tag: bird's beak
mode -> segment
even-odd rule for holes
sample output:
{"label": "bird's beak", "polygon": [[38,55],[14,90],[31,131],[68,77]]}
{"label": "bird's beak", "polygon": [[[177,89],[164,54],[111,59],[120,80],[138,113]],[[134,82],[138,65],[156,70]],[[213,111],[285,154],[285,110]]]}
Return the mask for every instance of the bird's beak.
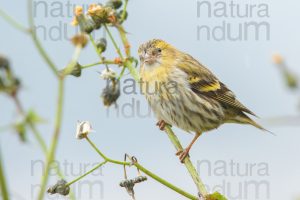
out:
{"label": "bird's beak", "polygon": [[143,59],[145,63],[147,63],[151,61],[152,59],[152,58],[148,53],[144,53],[143,55]]}

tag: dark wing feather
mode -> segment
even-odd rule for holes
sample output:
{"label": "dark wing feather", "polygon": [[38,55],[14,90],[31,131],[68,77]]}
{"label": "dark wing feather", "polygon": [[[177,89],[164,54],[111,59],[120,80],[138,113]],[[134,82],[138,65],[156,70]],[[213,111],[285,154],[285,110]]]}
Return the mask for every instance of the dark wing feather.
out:
{"label": "dark wing feather", "polygon": [[227,86],[218,80],[212,72],[211,72],[204,66],[190,56],[184,53],[182,60],[189,60],[189,62],[178,62],[178,66],[181,70],[185,71],[188,75],[188,80],[191,88],[196,94],[204,96],[216,100],[221,103],[225,107],[230,107],[235,109],[239,111],[245,112],[250,114],[256,116],[256,115],[241,103],[237,100],[233,92],[227,88]]}

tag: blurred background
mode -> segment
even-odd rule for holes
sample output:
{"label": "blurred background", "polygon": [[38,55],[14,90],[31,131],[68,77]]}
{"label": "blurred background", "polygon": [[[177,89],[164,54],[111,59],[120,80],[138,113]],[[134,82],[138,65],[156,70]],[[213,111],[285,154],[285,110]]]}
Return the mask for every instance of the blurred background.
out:
{"label": "blurred background", "polygon": [[[292,89],[286,84],[287,76],[282,73],[281,57],[293,76],[300,73],[299,62],[300,26],[298,25],[300,2],[291,0],[283,1],[211,1],[201,5],[205,1],[141,0],[130,0],[128,7],[129,16],[124,25],[128,33],[132,48],[133,55],[137,57],[138,46],[149,39],[161,38],[193,56],[207,66],[226,84],[235,92],[239,99],[260,117],[259,122],[276,135],[274,136],[249,126],[228,124],[203,135],[192,149],[191,157],[201,177],[210,190],[218,190],[230,199],[250,200],[263,199],[279,200],[284,199],[295,200],[300,197],[300,173],[299,142],[300,138],[299,101],[299,89]],[[103,70],[105,66],[98,66],[84,70],[81,78],[69,77],[67,81],[62,133],[59,142],[56,160],[69,181],[84,173],[101,160],[88,143],[75,139],[77,120],[89,120],[96,131],[89,136],[101,150],[108,156],[122,161],[125,152],[135,156],[145,167],[178,186],[192,193],[196,191],[194,185],[185,168],[179,162],[174,149],[164,132],[158,130],[153,114],[149,114],[146,101],[137,88],[137,94],[122,94],[118,102],[118,107],[105,108],[100,97],[101,90],[105,87],[105,81],[99,78],[98,72]],[[1,36],[0,41],[0,53],[9,59],[14,72],[22,81],[20,96],[26,110],[33,109],[46,121],[38,126],[46,142],[50,143],[54,120],[57,90],[57,82],[35,48],[30,37],[16,30],[0,17]],[[44,164],[44,157],[30,131],[26,134],[27,142],[22,142],[14,130],[8,126],[20,118],[10,97],[0,94],[0,144],[2,161],[12,199],[32,199],[36,198]],[[34,1],[35,20],[38,35],[47,51],[56,64],[62,68],[69,62],[74,49],[69,40],[75,33],[75,28],[71,26],[73,5],[87,5],[95,1],[70,0],[64,1]],[[123,178],[123,166],[108,164],[99,171],[93,173],[71,187],[78,199],[102,199],[106,200],[131,199],[123,188],[119,188],[119,183]],[[135,187],[136,199],[186,199],[151,179]],[[0,1],[0,8],[11,15],[19,22],[27,26],[27,1]],[[97,56],[90,43],[84,50],[79,60],[82,65],[97,62]],[[246,28],[245,23],[265,23],[258,33],[260,37],[255,40],[255,31]],[[178,129],[173,128],[185,147],[193,137]],[[115,51],[109,42],[108,50],[104,55],[109,58],[115,58]],[[230,37],[230,33],[235,36],[239,33],[244,36],[234,42]],[[66,197],[46,195],[46,199],[69,199]],[[48,185],[55,183],[57,179],[53,171]],[[132,168],[128,170],[131,177],[136,176],[136,170]],[[102,37],[104,32],[100,30],[94,37]],[[209,39],[204,29],[212,31]],[[226,14],[222,13],[222,5],[226,6]],[[215,28],[224,24],[227,29]],[[214,29],[217,36],[211,35]],[[252,4],[252,15],[249,10]],[[121,86],[126,84],[121,81]]]}

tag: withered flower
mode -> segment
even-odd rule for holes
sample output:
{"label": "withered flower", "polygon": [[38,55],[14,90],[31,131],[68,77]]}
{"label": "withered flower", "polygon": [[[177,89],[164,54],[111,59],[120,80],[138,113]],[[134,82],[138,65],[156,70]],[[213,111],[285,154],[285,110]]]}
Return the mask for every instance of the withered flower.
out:
{"label": "withered flower", "polygon": [[107,84],[106,86],[103,90],[101,95],[103,102],[104,105],[108,107],[112,105],[112,104],[116,104],[116,102],[120,95],[120,83],[118,79],[114,79],[110,80],[107,80]]}
{"label": "withered flower", "polygon": [[90,132],[94,132],[94,130],[93,130],[90,122],[88,121],[78,121],[77,123],[76,134],[76,138],[78,139],[82,139],[86,137]]}
{"label": "withered flower", "polygon": [[59,194],[64,196],[68,195],[70,191],[70,187],[68,185],[67,187],[67,182],[64,180],[59,180],[56,184],[50,187],[47,191],[48,193],[53,194]]}
{"label": "withered flower", "polygon": [[86,34],[82,33],[80,34],[78,34],[74,36],[73,37],[71,40],[72,43],[76,46],[81,46],[83,48],[87,45],[88,41],[88,38]]}

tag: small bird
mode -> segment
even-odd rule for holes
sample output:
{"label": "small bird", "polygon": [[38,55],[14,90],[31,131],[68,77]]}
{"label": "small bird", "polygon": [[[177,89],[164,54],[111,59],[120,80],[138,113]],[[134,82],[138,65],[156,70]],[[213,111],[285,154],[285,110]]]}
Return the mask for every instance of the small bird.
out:
{"label": "small bird", "polygon": [[248,117],[247,114],[257,116],[241,103],[237,99],[233,92],[214,75],[211,71],[188,54],[184,53],[162,40],[158,39],[153,39],[141,45],[138,51],[141,63],[140,72],[140,84],[142,93],[144,94],[150,106],[158,119],[157,124],[162,131],[166,124],[173,125],[188,132],[194,132],[195,136],[187,148],[176,153],[182,163],[188,155],[192,146],[202,133],[218,128],[222,124],[227,123],[250,124],[262,130],[268,131]]}

